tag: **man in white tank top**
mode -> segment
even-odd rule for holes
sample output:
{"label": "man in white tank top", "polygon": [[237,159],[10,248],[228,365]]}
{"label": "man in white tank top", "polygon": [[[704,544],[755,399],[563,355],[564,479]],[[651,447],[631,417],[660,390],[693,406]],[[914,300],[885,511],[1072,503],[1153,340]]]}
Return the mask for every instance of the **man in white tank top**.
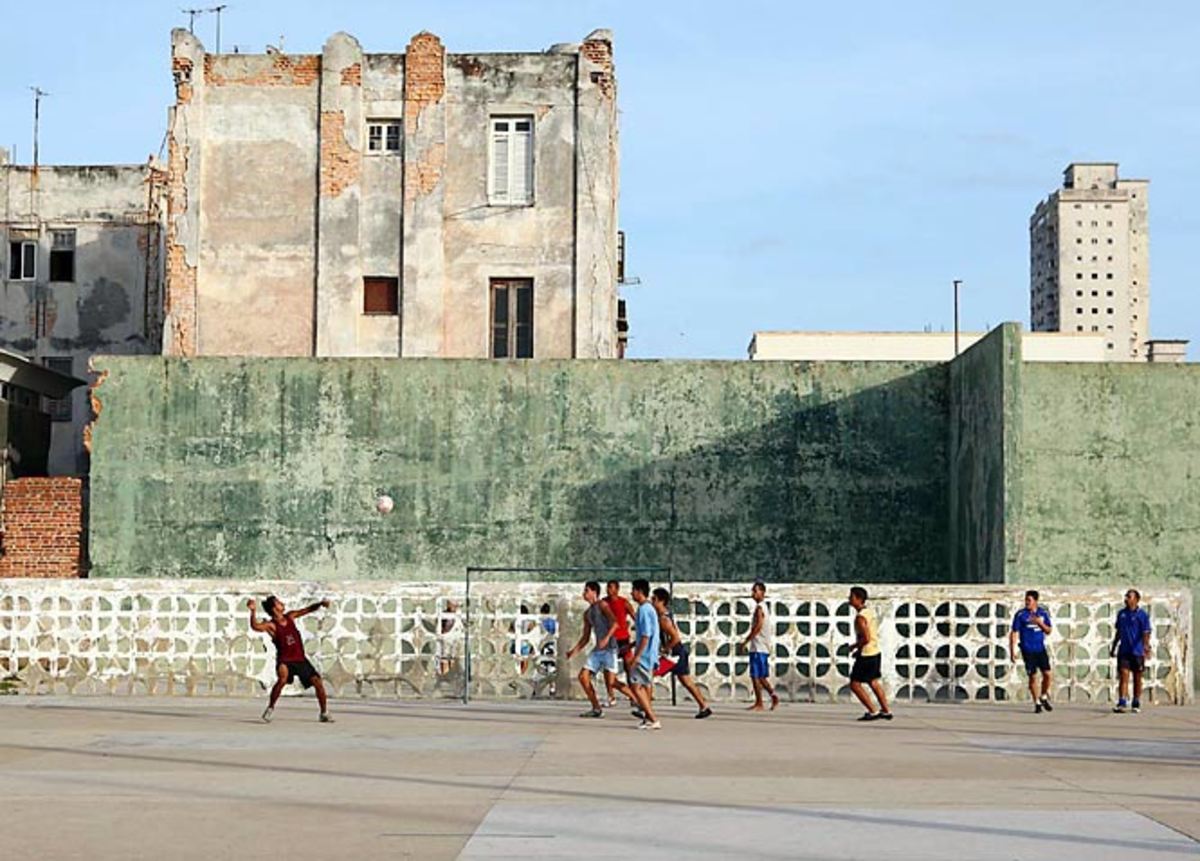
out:
{"label": "man in white tank top", "polygon": [[765,602],[765,584],[761,581],[756,581],[752,587],[752,594],[755,604],[750,631],[742,644],[749,652],[749,668],[756,701],[747,709],[753,711],[764,711],[763,692],[765,690],[770,696],[772,712],[779,706],[779,699],[770,681],[770,656],[772,649],[773,626],[769,616],[769,610]]}

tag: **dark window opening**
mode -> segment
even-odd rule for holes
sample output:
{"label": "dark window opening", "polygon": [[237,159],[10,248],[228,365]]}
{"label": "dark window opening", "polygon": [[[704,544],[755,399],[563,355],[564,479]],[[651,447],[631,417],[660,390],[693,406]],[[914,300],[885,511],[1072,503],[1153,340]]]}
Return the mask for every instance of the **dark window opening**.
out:
{"label": "dark window opening", "polygon": [[533,312],[533,284],[531,279],[493,279],[491,283],[491,354],[492,358],[532,358],[534,353]]}
{"label": "dark window opening", "polygon": [[76,234],[74,230],[58,230],[52,232],[52,244],[49,263],[49,281],[54,282],[73,282],[75,278],[75,250]]}
{"label": "dark window opening", "polygon": [[363,314],[368,315],[388,315],[395,316],[399,314],[399,283],[396,277],[368,276],[363,278]]}

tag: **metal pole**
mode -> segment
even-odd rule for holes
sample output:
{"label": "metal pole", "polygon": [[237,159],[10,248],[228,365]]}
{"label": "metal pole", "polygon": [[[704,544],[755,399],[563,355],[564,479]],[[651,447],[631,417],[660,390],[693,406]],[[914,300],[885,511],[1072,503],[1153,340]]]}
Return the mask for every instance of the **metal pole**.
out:
{"label": "metal pole", "polygon": [[464,640],[464,662],[465,674],[463,696],[463,705],[469,705],[471,674],[471,654],[470,641],[471,619],[471,598],[470,589],[472,568],[466,568],[464,604],[465,619]]}
{"label": "metal pole", "polygon": [[956,358],[959,354],[959,292],[963,281],[957,279],[953,281],[954,295],[954,354]]}
{"label": "metal pole", "polygon": [[31,217],[36,213],[36,200],[35,195],[38,182],[39,168],[39,137],[40,115],[40,101],[43,96],[48,96],[48,92],[42,90],[36,85],[29,88],[34,94],[33,146],[32,153],[32,168],[29,192]]}
{"label": "metal pole", "polygon": [[220,4],[206,11],[215,13],[216,17],[216,54],[221,53],[221,19],[222,11],[227,8],[227,4]]}
{"label": "metal pole", "polygon": [[[674,591],[673,568],[667,567],[668,583],[668,590],[671,597],[669,608],[674,602]],[[671,674],[671,696],[672,706],[677,706],[677,696],[676,677],[674,673]],[[680,631],[680,638],[682,643],[682,634]]]}

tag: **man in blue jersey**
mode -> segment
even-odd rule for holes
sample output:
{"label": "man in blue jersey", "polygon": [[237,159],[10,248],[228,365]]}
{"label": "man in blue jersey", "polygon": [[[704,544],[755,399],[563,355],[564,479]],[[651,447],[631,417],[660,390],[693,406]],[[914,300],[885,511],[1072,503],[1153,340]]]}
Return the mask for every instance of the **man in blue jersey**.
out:
{"label": "man in blue jersey", "polygon": [[[1054,709],[1049,699],[1052,677],[1051,666],[1044,638],[1053,629],[1048,611],[1038,606],[1039,594],[1036,590],[1028,590],[1025,595],[1025,606],[1015,614],[1009,637],[1009,649],[1012,661],[1016,662],[1016,644],[1019,636],[1020,649],[1027,674],[1030,693],[1035,705],[1035,713],[1050,712]],[[1038,688],[1038,673],[1042,676],[1040,694]]]}
{"label": "man in blue jersey", "polygon": [[651,691],[654,681],[654,672],[659,660],[660,642],[660,628],[657,613],[650,601],[650,584],[644,579],[633,580],[631,590],[632,596],[638,607],[636,615],[636,643],[630,665],[629,678],[639,708],[635,713],[643,719],[638,729],[661,730],[661,724],[653,709]]}
{"label": "man in blue jersey", "polygon": [[1124,713],[1127,707],[1126,695],[1131,674],[1133,679],[1132,713],[1139,713],[1145,658],[1149,651],[1152,628],[1148,612],[1139,607],[1140,593],[1135,589],[1130,589],[1125,596],[1125,605],[1116,615],[1114,639],[1109,653],[1117,658],[1119,677],[1118,702],[1113,712]]}

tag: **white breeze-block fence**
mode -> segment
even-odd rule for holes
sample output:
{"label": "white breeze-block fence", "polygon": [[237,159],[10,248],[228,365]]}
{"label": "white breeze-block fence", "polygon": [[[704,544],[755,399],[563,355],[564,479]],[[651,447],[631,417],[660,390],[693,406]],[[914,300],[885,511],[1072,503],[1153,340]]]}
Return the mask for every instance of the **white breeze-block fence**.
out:
{"label": "white breeze-block fence", "polygon": [[[580,585],[557,583],[472,583],[469,624],[463,582],[393,583],[238,582],[197,580],[0,580],[0,690],[33,694],[256,695],[274,679],[274,652],[266,636],[248,630],[246,600],[274,593],[293,609],[328,596],[334,605],[299,621],[307,650],[337,697],[462,698],[470,652],[470,696],[482,698],[579,697],[573,678],[583,659],[561,660],[578,636],[584,607]],[[885,684],[898,701],[989,701],[1026,698],[1023,668],[1011,661],[1006,642],[1013,613],[1022,606],[1024,587],[956,585],[868,586],[880,620]],[[823,584],[768,584],[774,632],[773,676],[784,701],[830,701],[847,697],[853,612],[846,603],[847,586]],[[1115,663],[1107,654],[1124,588],[1043,588],[1041,596],[1055,623],[1050,644],[1059,701],[1108,703],[1114,699]],[[693,671],[700,685],[718,702],[749,697],[747,657],[735,649],[749,627],[753,604],[744,585],[676,583],[674,616],[693,653]],[[1143,603],[1153,620],[1152,654],[1147,663],[1145,702],[1183,704],[1191,701],[1191,593],[1187,590],[1146,588]]]}

